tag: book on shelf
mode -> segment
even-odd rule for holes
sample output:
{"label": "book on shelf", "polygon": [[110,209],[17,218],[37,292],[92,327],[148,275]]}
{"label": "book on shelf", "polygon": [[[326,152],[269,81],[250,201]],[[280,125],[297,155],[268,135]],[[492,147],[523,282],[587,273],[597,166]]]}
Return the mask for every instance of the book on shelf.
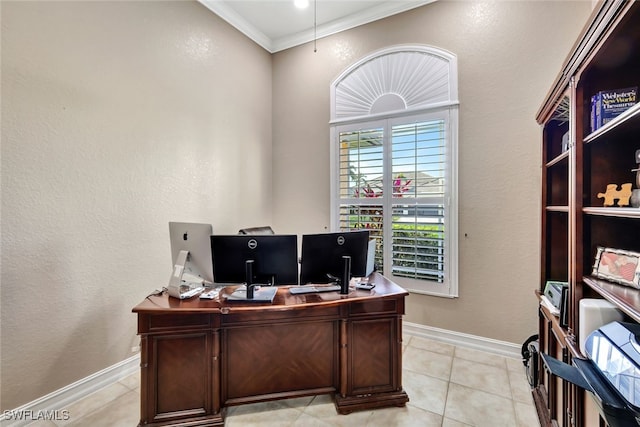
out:
{"label": "book on shelf", "polygon": [[594,132],[604,125],[618,116],[628,109],[636,104],[637,100],[637,87],[629,87],[620,89],[600,91],[591,97],[591,114],[590,118],[591,132]]}
{"label": "book on shelf", "polygon": [[568,131],[562,136],[561,143],[561,151],[564,152],[569,150],[570,146],[569,135],[569,131]]}

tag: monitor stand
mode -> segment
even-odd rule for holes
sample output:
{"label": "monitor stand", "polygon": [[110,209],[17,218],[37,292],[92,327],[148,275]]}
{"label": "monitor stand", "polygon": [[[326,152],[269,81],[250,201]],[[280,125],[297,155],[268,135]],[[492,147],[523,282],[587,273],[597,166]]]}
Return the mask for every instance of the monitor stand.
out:
{"label": "monitor stand", "polygon": [[230,294],[225,295],[227,301],[232,302],[267,302],[272,303],[278,289],[279,288],[270,286],[262,286],[256,290],[254,285],[253,294],[252,298],[248,298],[247,295],[246,288],[241,287]]}
{"label": "monitor stand", "polygon": [[180,298],[181,292],[181,286],[189,286],[190,288],[204,285],[204,280],[196,269],[189,260],[189,251],[181,250],[177,257],[167,290],[170,297]]}
{"label": "monitor stand", "polygon": [[227,300],[232,301],[244,301],[249,302],[253,301],[258,302],[272,302],[277,292],[277,287],[263,286],[258,287],[259,285],[253,283],[253,268],[254,260],[247,260],[245,270],[246,278],[245,276],[246,282],[244,288],[237,289],[232,293],[226,296]]}
{"label": "monitor stand", "polygon": [[351,275],[351,256],[342,256],[343,262],[343,272],[342,279],[340,285],[341,286],[340,293],[344,295],[349,293],[349,287]]}

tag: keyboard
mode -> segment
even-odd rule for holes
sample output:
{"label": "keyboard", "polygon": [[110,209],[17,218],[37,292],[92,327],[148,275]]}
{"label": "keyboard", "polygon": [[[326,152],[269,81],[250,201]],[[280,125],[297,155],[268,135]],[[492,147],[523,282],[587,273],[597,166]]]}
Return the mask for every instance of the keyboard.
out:
{"label": "keyboard", "polygon": [[198,287],[182,293],[180,293],[180,299],[187,299],[193,297],[198,294],[202,292],[206,288],[202,287]]}
{"label": "keyboard", "polygon": [[319,293],[323,292],[327,292],[340,291],[341,287],[337,285],[320,286],[304,285],[302,286],[293,287],[289,288],[291,294],[295,295],[300,294]]}

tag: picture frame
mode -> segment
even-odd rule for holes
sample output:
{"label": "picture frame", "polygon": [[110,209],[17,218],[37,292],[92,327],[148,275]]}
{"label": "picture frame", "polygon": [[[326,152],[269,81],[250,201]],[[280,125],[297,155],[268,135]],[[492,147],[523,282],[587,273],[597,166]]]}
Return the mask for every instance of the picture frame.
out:
{"label": "picture frame", "polygon": [[620,284],[640,289],[640,253],[626,250],[598,246],[597,249],[592,274],[593,276]]}

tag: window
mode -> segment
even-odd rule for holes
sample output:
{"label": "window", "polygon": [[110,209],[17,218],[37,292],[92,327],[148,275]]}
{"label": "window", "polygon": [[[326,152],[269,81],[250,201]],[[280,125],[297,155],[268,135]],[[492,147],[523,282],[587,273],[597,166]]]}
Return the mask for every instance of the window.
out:
{"label": "window", "polygon": [[432,48],[391,48],[366,58],[345,72],[332,86],[332,229],[337,230],[368,229],[376,240],[376,264],[383,273],[411,291],[447,296],[457,296],[457,213],[456,190],[457,100],[449,99],[455,91],[455,57]]}

